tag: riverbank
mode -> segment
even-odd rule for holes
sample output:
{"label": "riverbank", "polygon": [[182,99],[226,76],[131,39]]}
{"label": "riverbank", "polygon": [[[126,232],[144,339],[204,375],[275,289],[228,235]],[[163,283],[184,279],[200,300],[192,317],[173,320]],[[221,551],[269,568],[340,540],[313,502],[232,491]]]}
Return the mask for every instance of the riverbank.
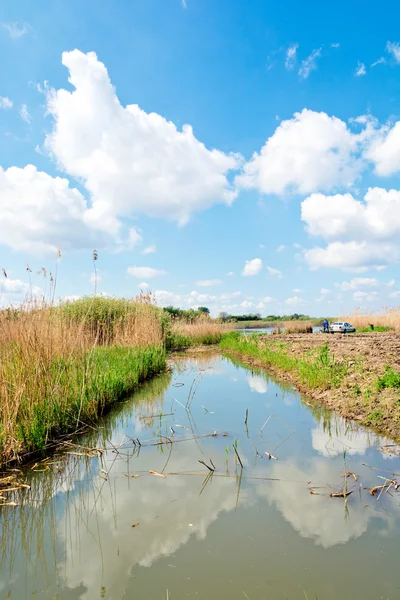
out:
{"label": "riverbank", "polygon": [[291,383],[311,399],[336,411],[346,418],[353,419],[382,433],[387,434],[396,439],[400,439],[400,335],[385,333],[358,334],[345,336],[304,335],[288,334],[273,340],[270,336],[244,337],[237,333],[225,335],[219,346],[223,352],[236,355],[249,364],[267,369],[279,377]]}
{"label": "riverbank", "polygon": [[222,326],[208,318],[200,318],[192,322],[171,318],[169,314],[153,304],[151,295],[142,295],[133,300],[98,297],[83,298],[75,302],[58,305],[30,302],[16,309],[0,310],[0,465],[23,460],[35,453],[43,453],[63,441],[67,435],[82,431],[95,425],[99,418],[115,403],[137,390],[142,382],[165,369],[168,349],[198,345],[218,344],[223,334]]}

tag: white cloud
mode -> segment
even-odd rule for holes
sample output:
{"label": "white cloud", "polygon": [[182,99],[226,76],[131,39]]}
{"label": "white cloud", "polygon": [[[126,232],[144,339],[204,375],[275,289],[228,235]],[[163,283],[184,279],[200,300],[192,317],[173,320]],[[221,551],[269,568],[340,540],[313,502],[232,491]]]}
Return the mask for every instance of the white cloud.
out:
{"label": "white cloud", "polygon": [[141,253],[141,254],[145,255],[153,253],[157,252],[156,251],[156,245],[154,244],[149,246],[148,246],[143,249]]}
{"label": "white cloud", "polygon": [[282,244],[283,245],[279,245],[276,249],[276,252],[281,253],[279,252],[283,252],[286,248],[286,246]]}
{"label": "white cloud", "polygon": [[242,174],[236,177],[235,181],[239,188],[254,188],[265,194],[277,194],[294,193],[305,194],[318,191],[326,191],[351,186],[359,175],[364,165],[359,156],[361,147],[372,134],[375,123],[372,119],[366,117],[358,122],[365,126],[361,133],[354,135],[344,122],[334,116],[330,117],[325,113],[304,109],[299,113],[295,113],[292,119],[282,121],[273,134],[267,141],[259,153],[254,153],[250,161],[245,164]]}
{"label": "white cloud", "polygon": [[138,284],[138,288],[142,290],[146,290],[150,288],[150,285],[146,282],[141,282]]}
{"label": "white cloud", "polygon": [[29,124],[31,123],[31,115],[30,115],[26,104],[23,104],[19,112],[20,118],[24,121]]}
{"label": "white cloud", "polygon": [[54,178],[43,172],[38,171],[35,166],[29,165],[24,168],[13,167],[3,170],[0,166],[0,193],[2,210],[0,212],[1,243],[9,246],[15,250],[39,253],[51,252],[56,253],[58,248],[65,250],[73,248],[91,248],[104,246],[107,237],[93,230],[86,221],[88,207],[85,199],[78,190],[69,186],[68,180],[58,177]]}
{"label": "white cloud", "polygon": [[208,280],[201,280],[196,283],[197,286],[202,287],[211,287],[220,285],[222,282],[221,280],[217,279],[212,279]]}
{"label": "white cloud", "polygon": [[338,48],[340,47],[340,43],[331,43],[331,47],[334,48]]}
{"label": "white cloud", "polygon": [[327,196],[320,194],[313,194],[304,200],[302,204],[302,219],[306,224],[307,231],[312,235],[320,236],[327,240],[332,241],[326,248],[314,248],[305,252],[304,257],[312,268],[328,266],[362,271],[368,268],[381,268],[399,260],[399,252],[397,245],[400,235],[400,191],[380,188],[370,188],[364,196],[364,201],[358,201],[350,194]]}
{"label": "white cloud", "polygon": [[24,22],[21,23],[17,22],[13,22],[9,23],[1,23],[2,28],[6,31],[11,38],[16,39],[20,38],[27,34],[32,28],[28,23]]}
{"label": "white cloud", "polygon": [[8,97],[4,97],[0,96],[0,109],[9,109],[13,107],[13,103]]}
{"label": "white cloud", "polygon": [[242,274],[244,276],[253,276],[258,275],[261,271],[263,267],[263,263],[261,259],[260,258],[256,258],[245,262],[245,265]]}
{"label": "white cloud", "polygon": [[92,198],[91,220],[108,231],[118,232],[119,226],[118,218],[143,213],[155,217],[169,217],[184,225],[194,212],[206,209],[216,203],[231,204],[237,195],[227,179],[227,174],[241,165],[241,156],[234,154],[228,155],[217,150],[208,150],[194,135],[190,125],[184,125],[181,131],[172,123],[156,113],[147,113],[134,104],[125,107],[120,104],[105,67],[93,52],[86,54],[76,50],[62,53],[62,62],[69,70],[69,81],[75,90],[51,90],[47,92],[47,109],[54,119],[53,131],[46,137],[46,146],[66,172],[83,181]]}
{"label": "white cloud", "polygon": [[387,52],[391,54],[394,58],[396,62],[396,63],[400,63],[400,44],[396,42],[390,42],[388,41],[386,45]]}
{"label": "white cloud", "polygon": [[0,306],[3,307],[11,305],[16,305],[22,303],[26,300],[32,298],[40,300],[43,298],[43,290],[39,287],[35,285],[31,285],[18,279],[12,279],[8,277],[4,277],[0,279]]}
{"label": "white cloud", "polygon": [[358,63],[357,67],[355,71],[355,76],[362,76],[366,75],[366,69],[365,64],[358,61]]}
{"label": "white cloud", "polygon": [[337,237],[362,240],[366,238],[380,240],[384,240],[400,234],[400,191],[392,189],[388,190],[381,188],[370,188],[364,196],[364,202],[356,200],[351,194],[328,196],[321,194],[313,194],[303,201],[301,207],[302,220],[306,223],[308,232],[312,235],[318,235],[328,239]]}
{"label": "white cloud", "polygon": [[182,7],[186,9],[187,7],[187,1],[185,0],[181,0]]}
{"label": "white cloud", "polygon": [[395,298],[400,297],[400,290],[393,292],[389,295],[391,298]]}
{"label": "white cloud", "polygon": [[384,64],[386,61],[384,57],[380,57],[380,58],[371,64],[371,68],[373,68],[378,65],[380,64]]}
{"label": "white cloud", "polygon": [[302,293],[302,290],[298,288],[295,288],[291,291],[294,292],[296,294]]}
{"label": "white cloud", "polygon": [[366,288],[376,287],[379,285],[379,281],[375,278],[367,278],[357,277],[348,282],[342,282],[341,284],[337,284],[341,291],[349,291],[356,290],[361,287],[368,287]]}
{"label": "white cloud", "polygon": [[330,289],[326,288],[321,288],[320,293],[321,296],[326,296],[331,294],[332,293]]}
{"label": "white cloud", "polygon": [[297,50],[299,46],[300,45],[296,43],[289,46],[289,47],[286,52],[285,66],[287,70],[292,70],[294,67],[296,62],[296,58]]}
{"label": "white cloud", "polygon": [[138,278],[149,279],[160,276],[166,275],[166,271],[144,266],[132,266],[127,269],[128,274]]}
{"label": "white cloud", "polygon": [[288,298],[284,301],[286,305],[294,307],[299,305],[304,304],[304,299],[298,296],[293,296],[295,297],[290,297]]}
{"label": "white cloud", "polygon": [[317,59],[321,56],[322,52],[322,48],[320,48],[312,51],[310,55],[306,59],[302,61],[301,66],[298,73],[301,79],[307,79],[311,72],[317,69],[317,65],[316,63]]}
{"label": "white cloud", "polygon": [[400,253],[398,249],[394,244],[373,243],[350,241],[352,242],[333,242],[329,244],[324,248],[318,247],[310,249],[304,253],[304,258],[312,270],[323,268],[337,268],[345,271],[362,272],[372,269],[380,270],[383,267],[396,262],[400,261]]}
{"label": "white cloud", "polygon": [[267,273],[269,277],[281,278],[283,277],[282,272],[277,269],[267,266],[266,269]]}
{"label": "white cloud", "polygon": [[375,171],[378,176],[390,176],[400,171],[400,121],[397,121],[393,127],[386,126],[382,127],[371,143],[366,149],[364,153],[365,158],[375,163]]}
{"label": "white cloud", "polygon": [[355,300],[360,300],[358,299],[364,300],[371,301],[375,299],[378,294],[378,292],[374,291],[370,291],[368,292],[359,290],[355,292],[354,291],[353,298]]}
{"label": "white cloud", "polygon": [[235,274],[235,273],[231,271],[226,274],[228,276],[234,276]]}
{"label": "white cloud", "polygon": [[133,227],[129,229],[128,242],[128,247],[131,249],[135,247],[137,245],[142,242],[142,237],[139,229]]}

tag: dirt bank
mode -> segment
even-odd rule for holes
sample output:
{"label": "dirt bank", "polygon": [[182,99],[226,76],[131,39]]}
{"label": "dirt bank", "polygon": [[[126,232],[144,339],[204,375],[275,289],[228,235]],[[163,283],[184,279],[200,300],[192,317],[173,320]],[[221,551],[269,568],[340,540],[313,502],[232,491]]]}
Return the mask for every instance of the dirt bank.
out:
{"label": "dirt bank", "polygon": [[[246,349],[246,342],[232,343],[232,351],[248,364],[266,368],[280,378],[290,382],[311,399],[334,409],[345,417],[356,420],[396,439],[400,439],[400,388],[391,380],[379,384],[380,378],[386,378],[388,368],[392,368],[395,373],[400,372],[400,335],[392,333],[366,333],[364,334],[331,335],[317,334],[291,334],[276,336],[260,336],[257,341],[259,352],[255,352],[254,347]],[[322,368],[327,374],[326,380],[314,383],[304,374],[310,365],[310,371],[318,366],[320,359]],[[340,377],[330,379],[330,372],[336,370],[341,373]],[[328,368],[321,358],[323,354],[329,362]]]}

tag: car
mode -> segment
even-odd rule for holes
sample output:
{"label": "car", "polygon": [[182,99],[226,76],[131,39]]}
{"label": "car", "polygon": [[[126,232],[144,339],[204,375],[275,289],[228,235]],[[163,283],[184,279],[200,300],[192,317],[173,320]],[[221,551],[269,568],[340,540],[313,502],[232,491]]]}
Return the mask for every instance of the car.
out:
{"label": "car", "polygon": [[352,333],[356,331],[356,330],[350,323],[346,322],[334,322],[330,327],[330,331],[332,334],[337,332],[340,333]]}

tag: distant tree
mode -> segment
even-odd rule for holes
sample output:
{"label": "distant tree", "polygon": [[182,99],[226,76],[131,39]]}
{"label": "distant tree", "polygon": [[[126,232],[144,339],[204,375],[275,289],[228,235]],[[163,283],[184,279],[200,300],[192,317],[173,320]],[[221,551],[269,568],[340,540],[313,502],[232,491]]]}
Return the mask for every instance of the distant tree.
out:
{"label": "distant tree", "polygon": [[229,318],[229,314],[226,312],[220,312],[218,316],[218,317],[222,322],[226,322]]}
{"label": "distant tree", "polygon": [[204,314],[208,315],[210,314],[210,310],[206,307],[201,306],[197,308],[198,312]]}

